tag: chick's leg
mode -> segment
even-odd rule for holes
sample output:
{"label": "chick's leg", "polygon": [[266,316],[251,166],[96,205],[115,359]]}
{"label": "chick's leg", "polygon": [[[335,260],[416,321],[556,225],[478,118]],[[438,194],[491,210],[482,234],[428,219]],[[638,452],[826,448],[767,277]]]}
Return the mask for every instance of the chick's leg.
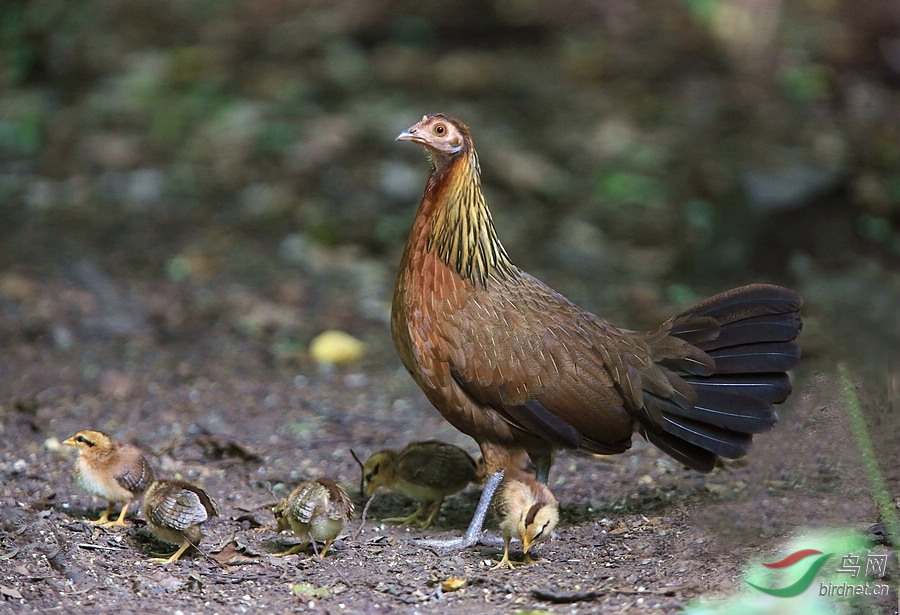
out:
{"label": "chick's leg", "polygon": [[88,522],[92,525],[99,526],[103,526],[111,522],[109,520],[109,515],[111,511],[114,506],[114,502],[109,502],[108,506],[99,519]]}
{"label": "chick's leg", "polygon": [[181,545],[170,557],[166,558],[162,557],[158,557],[150,558],[149,561],[159,563],[171,563],[179,560],[182,554],[191,546],[191,542],[186,540]]}
{"label": "chick's leg", "polygon": [[[324,558],[334,540],[335,539],[328,539],[325,543],[323,548],[321,552],[316,553],[319,558]],[[313,543],[314,545],[315,547],[315,543]]]}
{"label": "chick's leg", "polygon": [[125,504],[122,509],[120,515],[116,521],[110,521],[103,524],[103,527],[107,528],[114,527],[127,527],[128,524],[124,521],[130,504]]}
{"label": "chick's leg", "polygon": [[549,473],[553,460],[552,454],[548,454],[542,455],[535,455],[531,457],[535,468],[536,480],[541,483],[547,484],[549,479]]}
{"label": "chick's leg", "polygon": [[429,548],[451,550],[467,548],[477,543],[481,536],[484,522],[493,496],[504,476],[504,471],[502,470],[489,477],[485,483],[477,508],[467,530],[461,538],[445,540],[430,539],[415,541],[415,544]]}
{"label": "chick's leg", "polygon": [[306,544],[299,544],[293,546],[285,551],[276,553],[273,555],[280,557],[296,554],[304,550]]}
{"label": "chick's leg", "polygon": [[510,537],[504,536],[504,551],[503,556],[499,563],[491,568],[494,570],[504,567],[508,567],[510,569],[514,569],[518,562],[512,562],[509,558],[509,553]]}
{"label": "chick's leg", "polygon": [[430,527],[435,521],[443,503],[443,498],[433,503],[432,512],[423,524],[421,524],[421,527],[424,528]]}
{"label": "chick's leg", "polygon": [[432,502],[430,501],[426,501],[410,515],[406,517],[391,517],[382,519],[383,522],[399,523],[401,525],[412,525],[428,509]]}

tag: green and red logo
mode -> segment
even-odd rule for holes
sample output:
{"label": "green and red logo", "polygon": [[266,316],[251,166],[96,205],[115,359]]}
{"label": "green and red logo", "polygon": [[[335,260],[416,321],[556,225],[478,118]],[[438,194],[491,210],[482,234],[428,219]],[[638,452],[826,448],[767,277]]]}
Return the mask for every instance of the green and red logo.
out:
{"label": "green and red logo", "polygon": [[749,585],[760,591],[773,596],[783,598],[789,598],[797,596],[809,588],[815,576],[827,559],[831,557],[833,553],[824,554],[820,551],[813,549],[804,549],[792,553],[780,561],[772,563],[763,563],[762,565],[772,569],[783,569],[791,567],[800,562],[814,556],[818,556],[813,560],[808,560],[806,570],[796,581],[789,585],[781,588],[772,588],[760,586],[748,581]]}

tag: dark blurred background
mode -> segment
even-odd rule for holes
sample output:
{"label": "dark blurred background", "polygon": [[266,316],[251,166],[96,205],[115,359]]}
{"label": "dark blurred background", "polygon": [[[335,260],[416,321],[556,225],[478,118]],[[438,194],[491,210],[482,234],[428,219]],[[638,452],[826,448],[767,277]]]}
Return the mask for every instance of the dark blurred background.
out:
{"label": "dark blurred background", "polygon": [[[708,524],[760,538],[759,525],[802,524],[837,501],[867,506],[860,483],[831,462],[856,450],[845,429],[836,365],[844,361],[855,381],[892,502],[900,504],[900,363],[900,1],[883,0],[0,0],[0,428],[6,476],[26,475],[22,459],[46,459],[44,440],[91,426],[156,447],[185,433],[236,434],[266,451],[273,474],[298,463],[295,448],[330,472],[348,442],[373,452],[388,437],[422,437],[427,425],[447,425],[433,412],[407,424],[402,421],[426,401],[402,369],[391,344],[388,320],[396,267],[429,170],[421,150],[393,139],[425,114],[444,110],[471,126],[499,235],[514,261],[582,305],[625,327],[650,328],[698,299],[748,281],[785,283],[804,294],[803,360],[794,372],[795,394],[782,412],[798,439],[769,460],[786,491],[749,490],[749,517],[722,513]],[[331,381],[310,358],[310,341],[325,329],[340,329],[366,342],[366,356]],[[29,468],[42,494],[65,483]],[[834,473],[850,486],[843,492],[814,491]],[[808,478],[807,496],[779,518],[781,507]],[[7,510],[26,501],[6,490]]]}
{"label": "dark blurred background", "polygon": [[[898,339],[900,231],[900,7],[895,0],[484,1],[96,0],[5,0],[0,9],[0,300],[19,300],[24,280],[56,276],[96,288],[106,280],[158,280],[191,286],[224,280],[265,287],[273,263],[317,279],[327,291],[331,272],[350,273],[350,287],[372,285],[368,317],[383,322],[397,261],[427,174],[427,163],[418,150],[393,138],[427,112],[446,111],[469,123],[480,153],[487,193],[503,240],[515,261],[583,304],[634,326],[650,325],[677,306],[729,285],[754,280],[781,281],[807,294],[809,349],[877,330],[872,343],[889,357]],[[835,339],[816,319],[844,325],[849,336]],[[871,349],[843,348],[839,351],[872,357]]]}

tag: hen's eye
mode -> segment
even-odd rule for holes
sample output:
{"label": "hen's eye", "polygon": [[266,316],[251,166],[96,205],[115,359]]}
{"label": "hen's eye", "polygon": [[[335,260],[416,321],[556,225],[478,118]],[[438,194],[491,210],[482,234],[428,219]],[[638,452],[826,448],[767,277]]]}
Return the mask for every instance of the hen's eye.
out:
{"label": "hen's eye", "polygon": [[441,136],[442,136],[447,133],[446,132],[446,126],[442,124],[439,124],[434,127],[434,131],[436,135]]}

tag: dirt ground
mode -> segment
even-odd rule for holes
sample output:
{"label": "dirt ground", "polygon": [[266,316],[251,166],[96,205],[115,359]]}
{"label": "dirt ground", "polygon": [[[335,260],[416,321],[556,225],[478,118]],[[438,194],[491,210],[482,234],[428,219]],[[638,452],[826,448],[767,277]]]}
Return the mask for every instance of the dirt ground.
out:
{"label": "dirt ground", "polygon": [[[379,524],[379,518],[411,512],[414,503],[400,496],[380,494],[360,528],[359,470],[349,451],[364,455],[416,439],[440,438],[477,453],[475,443],[456,432],[427,403],[395,359],[386,322],[358,316],[358,291],[350,283],[322,285],[283,266],[256,288],[212,279],[197,284],[123,279],[88,262],[54,274],[6,273],[0,281],[0,445],[2,452],[0,499],[0,611],[83,613],[128,612],[227,613],[265,612],[388,613],[675,613],[700,597],[715,598],[746,591],[743,574],[752,559],[781,557],[786,541],[809,528],[846,527],[863,532],[878,520],[837,392],[834,371],[812,356],[795,375],[795,394],[783,408],[778,428],[758,438],[750,456],[704,476],[685,470],[637,438],[631,452],[608,459],[561,453],[551,474],[551,486],[561,504],[561,521],[553,539],[537,547],[538,565],[511,570],[491,570],[501,550],[495,523],[489,525],[488,544],[444,555],[410,544],[416,537],[457,535],[465,529],[479,494],[473,487],[447,501],[435,528],[420,531]],[[218,501],[222,513],[211,525],[201,550],[170,566],[150,563],[149,556],[174,548],[153,539],[138,513],[125,531],[95,529],[83,520],[98,517],[105,503],[79,490],[73,481],[73,451],[59,443],[81,428],[98,428],[145,449],[159,477],[180,477],[204,486]],[[273,555],[292,541],[273,532],[272,504],[302,479],[329,476],[345,484],[358,505],[356,517],[324,561],[306,553],[282,558]],[[355,365],[323,371],[278,335],[287,328],[301,336],[318,328],[323,314],[369,344],[365,358]],[[848,612],[895,613],[896,592],[872,606],[856,602]],[[461,590],[441,591],[442,582],[455,577],[466,581]]]}
{"label": "dirt ground", "polygon": [[[779,615],[898,614],[898,562],[887,562],[888,595],[872,601],[779,602],[747,587],[746,575],[788,554],[798,537],[830,527],[862,535],[882,520],[850,428],[837,374],[842,360],[857,382],[891,505],[900,504],[900,363],[900,136],[900,51],[895,0],[634,2],[225,0],[185,1],[0,2],[0,613],[655,613]],[[362,527],[358,467],[351,456],[433,437],[478,450],[433,410],[402,368],[390,341],[388,315],[395,270],[428,169],[421,153],[392,139],[424,113],[447,110],[472,125],[484,170],[485,189],[505,245],[516,262],[580,304],[625,327],[650,327],[676,312],[687,296],[727,290],[725,281],[785,281],[805,295],[802,359],[778,428],[757,438],[749,456],[704,476],[686,470],[637,438],[631,451],[608,459],[560,453],[550,477],[562,514],[555,537],[536,548],[539,564],[514,570],[491,570],[502,549],[492,520],[483,546],[443,555],[413,545],[415,538],[459,535],[479,498],[474,487],[448,500],[435,527],[423,531],[378,524],[381,518],[411,513],[414,502],[384,493],[375,500]],[[221,508],[198,552],[166,567],[148,560],[174,547],[153,540],[135,505],[127,530],[100,530],[84,522],[98,517],[106,503],[78,489],[73,478],[74,451],[60,442],[88,427],[145,449],[158,477],[180,477],[206,487]],[[292,537],[275,535],[271,506],[302,480],[323,475],[341,481],[355,497],[358,515],[323,561],[307,554],[278,558]],[[342,329],[367,343],[365,357],[351,365],[323,371],[306,354],[310,338],[326,329]],[[450,578],[465,581],[455,592],[441,589]],[[728,596],[746,597],[744,607],[729,607]]]}

